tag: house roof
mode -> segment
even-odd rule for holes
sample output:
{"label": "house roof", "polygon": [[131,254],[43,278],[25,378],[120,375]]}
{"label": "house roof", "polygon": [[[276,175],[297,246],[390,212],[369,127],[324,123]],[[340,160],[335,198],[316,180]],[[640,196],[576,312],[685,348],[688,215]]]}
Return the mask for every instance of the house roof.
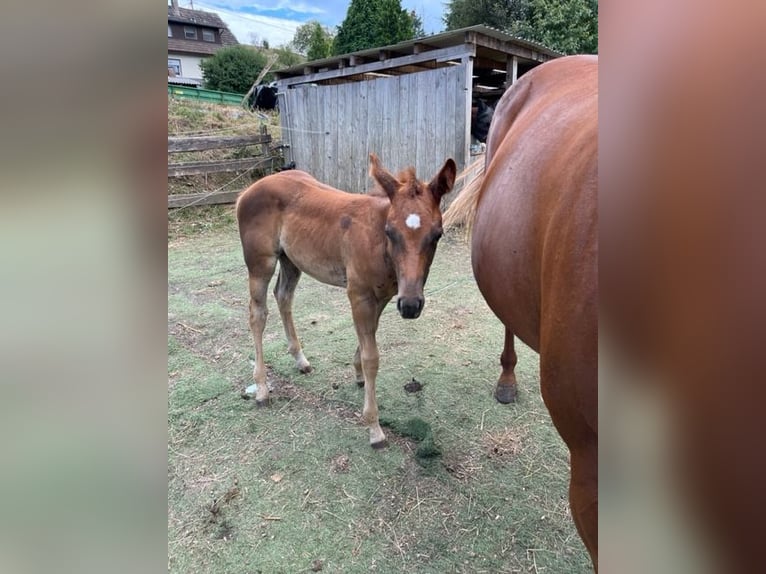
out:
{"label": "house roof", "polygon": [[[192,24],[214,28],[220,31],[222,44],[226,46],[239,44],[236,38],[224,22],[217,14],[200,10],[195,10],[179,7],[176,9],[168,5],[168,21],[186,24]],[[212,44],[212,52],[196,46],[196,42],[180,39],[168,38],[168,48],[182,51],[195,51],[198,53],[215,53],[219,47]],[[171,48],[171,42],[179,46]],[[189,48],[188,44],[195,44]]]}
{"label": "house roof", "polygon": [[182,76],[176,76],[172,77],[168,76],[168,84],[174,85],[178,85],[194,87],[198,87],[202,85],[202,81],[197,79],[181,77]]}
{"label": "house roof", "polygon": [[320,69],[336,69],[343,66],[345,61],[352,57],[364,60],[380,60],[384,57],[393,58],[415,53],[419,48],[424,46],[431,50],[440,49],[468,43],[478,44],[483,52],[518,54],[523,58],[538,61],[559,57],[565,55],[539,43],[507,34],[500,30],[484,25],[472,26],[407,40],[393,45],[371,48],[328,58],[306,62],[296,66],[275,71],[277,78],[286,78],[304,75]]}

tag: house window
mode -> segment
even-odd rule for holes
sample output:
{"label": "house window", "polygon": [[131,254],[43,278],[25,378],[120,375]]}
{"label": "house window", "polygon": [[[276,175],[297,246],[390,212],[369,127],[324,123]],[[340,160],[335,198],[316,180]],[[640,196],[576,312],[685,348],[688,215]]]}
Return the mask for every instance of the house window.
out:
{"label": "house window", "polygon": [[172,70],[176,76],[181,76],[181,63],[180,59],[174,58],[168,58],[168,70]]}
{"label": "house window", "polygon": [[168,25],[168,38],[171,38],[172,36],[172,32],[171,27],[172,26]]}
{"label": "house window", "polygon": [[185,26],[184,29],[184,34],[186,39],[191,39],[196,40],[197,38],[197,30],[195,27],[191,27]]}
{"label": "house window", "polygon": [[207,29],[203,29],[202,32],[202,39],[207,42],[215,42],[215,35],[213,31]]}

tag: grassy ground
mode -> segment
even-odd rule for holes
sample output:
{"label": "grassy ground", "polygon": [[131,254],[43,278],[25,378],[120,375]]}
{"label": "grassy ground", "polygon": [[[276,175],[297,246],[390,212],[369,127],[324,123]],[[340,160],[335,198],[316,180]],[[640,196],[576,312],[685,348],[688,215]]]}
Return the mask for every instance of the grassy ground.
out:
{"label": "grassy ground", "polygon": [[[170,572],[296,573],[318,571],[335,573],[398,572],[436,573],[589,572],[590,566],[569,514],[567,501],[568,457],[539,396],[537,354],[519,344],[519,404],[503,407],[492,399],[502,345],[502,328],[483,302],[471,275],[467,245],[447,235],[440,243],[426,289],[426,308],[416,321],[400,320],[392,304],[384,311],[378,336],[381,354],[377,396],[382,420],[388,421],[389,448],[374,452],[368,445],[368,432],[359,422],[363,393],[354,383],[352,359],[356,344],[346,293],[304,276],[296,293],[295,323],[314,372],[303,376],[293,368],[273,298],[264,340],[266,360],[276,389],[271,407],[258,409],[239,395],[251,381],[251,341],[247,321],[247,280],[231,206],[193,209],[170,231],[168,253],[168,435],[168,559]],[[417,457],[418,441],[410,437],[413,419],[431,433],[438,456]],[[410,394],[403,387],[415,377],[423,390]]]}

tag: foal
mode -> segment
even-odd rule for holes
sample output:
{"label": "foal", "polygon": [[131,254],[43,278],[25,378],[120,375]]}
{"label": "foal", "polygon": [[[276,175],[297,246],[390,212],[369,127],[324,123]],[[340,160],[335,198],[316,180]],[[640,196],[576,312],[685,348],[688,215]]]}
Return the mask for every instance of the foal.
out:
{"label": "foal", "polygon": [[397,294],[397,310],[404,319],[417,319],[424,306],[423,289],[442,230],[440,199],[453,188],[457,164],[450,158],[428,184],[417,180],[412,167],[395,177],[382,167],[376,155],[370,154],[370,173],[383,192],[366,195],[347,193],[322,184],[305,172],[293,170],[270,175],[258,181],[240,195],[236,209],[243,252],[249,275],[250,303],[250,323],[255,349],[254,380],[256,384],[256,405],[268,403],[269,394],[263,357],[262,338],[267,316],[267,289],[278,260],[280,267],[274,291],[288,343],[288,349],[301,372],[308,373],[311,367],[302,350],[292,319],[292,305],[295,288],[303,271],[323,283],[346,288],[358,339],[354,362],[357,383],[365,388],[363,419],[370,430],[370,445],[379,449],[387,444],[379,422],[375,391],[375,382],[379,364],[379,355],[375,337],[380,316],[387,303]]}

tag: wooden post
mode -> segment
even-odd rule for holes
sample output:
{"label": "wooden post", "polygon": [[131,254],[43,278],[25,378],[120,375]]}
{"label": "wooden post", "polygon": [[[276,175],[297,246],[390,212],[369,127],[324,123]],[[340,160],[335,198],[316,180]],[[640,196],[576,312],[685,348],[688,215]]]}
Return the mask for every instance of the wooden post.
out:
{"label": "wooden post", "polygon": [[507,58],[506,79],[504,86],[506,89],[514,83],[515,83],[518,77],[518,57],[514,55]]}

